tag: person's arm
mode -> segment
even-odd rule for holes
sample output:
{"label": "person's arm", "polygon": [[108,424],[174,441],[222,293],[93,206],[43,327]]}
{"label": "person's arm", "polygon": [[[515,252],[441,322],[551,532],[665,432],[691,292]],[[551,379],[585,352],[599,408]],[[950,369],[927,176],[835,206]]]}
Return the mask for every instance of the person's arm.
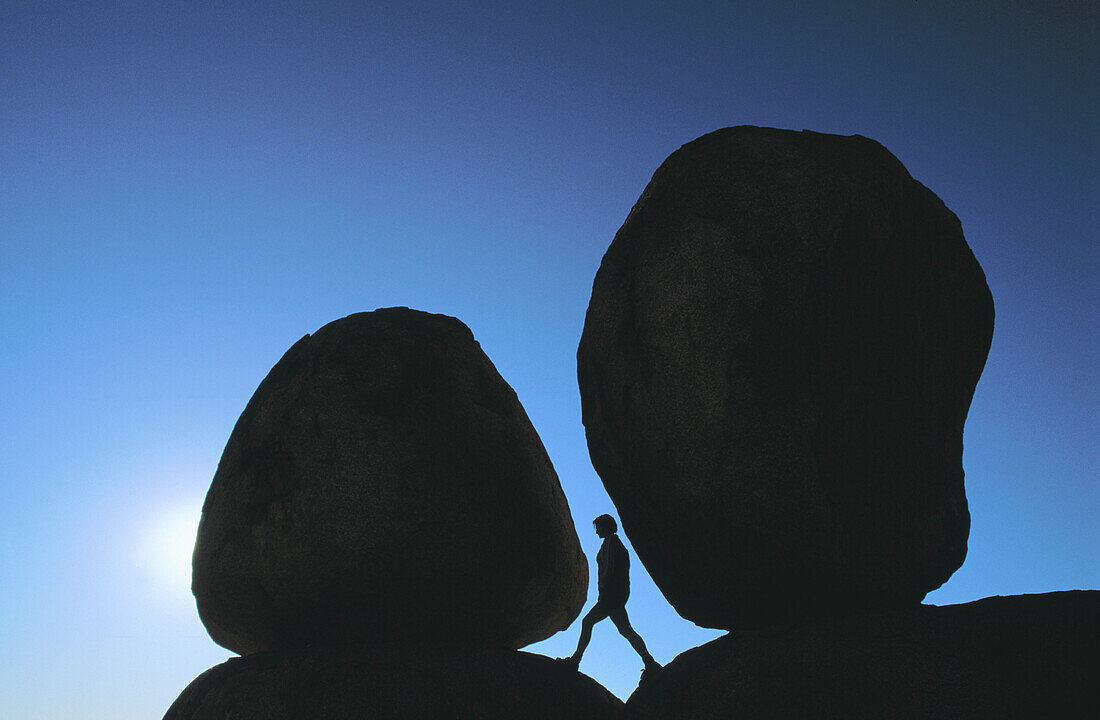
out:
{"label": "person's arm", "polygon": [[609,567],[611,563],[610,554],[606,549],[606,540],[597,555],[597,574],[598,582],[597,584],[598,594],[602,594],[608,584],[610,576],[609,571]]}
{"label": "person's arm", "polygon": [[620,540],[617,544],[617,548],[615,563],[615,577],[622,587],[626,586],[628,582],[629,562],[628,552],[623,544]]}

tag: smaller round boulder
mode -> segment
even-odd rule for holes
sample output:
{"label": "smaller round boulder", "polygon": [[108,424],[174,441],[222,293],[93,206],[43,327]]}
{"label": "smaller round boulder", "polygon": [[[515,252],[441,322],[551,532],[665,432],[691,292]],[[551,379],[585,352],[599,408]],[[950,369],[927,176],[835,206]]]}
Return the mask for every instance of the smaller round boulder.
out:
{"label": "smaller round boulder", "polygon": [[567,628],[583,606],[587,590],[587,565],[556,473],[539,438],[511,387],[503,380],[464,324],[452,317],[394,308],[357,314],[333,322],[294,344],[258,387],[231,434],[205,502],[193,558],[193,589],[201,619],[215,642],[240,654],[342,640],[475,642],[517,649]]}

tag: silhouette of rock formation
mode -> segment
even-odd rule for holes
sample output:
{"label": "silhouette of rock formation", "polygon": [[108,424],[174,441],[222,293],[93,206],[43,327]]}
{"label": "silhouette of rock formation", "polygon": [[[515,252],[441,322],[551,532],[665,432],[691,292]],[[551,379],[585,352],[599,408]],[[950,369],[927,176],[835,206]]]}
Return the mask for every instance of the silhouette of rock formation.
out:
{"label": "silhouette of rock formation", "polygon": [[464,324],[450,317],[394,308],[352,315],[333,322],[294,344],[261,383],[232,432],[205,502],[193,560],[193,590],[203,622],[216,643],[241,654],[335,642],[373,641],[473,642],[514,649],[548,637],[572,623],[586,599],[588,568],[558,478],[537,434],[509,385],[503,380]]}
{"label": "silhouette of rock formation", "polygon": [[1096,683],[1100,673],[1100,656],[1095,647],[1100,633],[1100,591],[1074,591],[992,598],[955,606],[921,606],[912,610],[798,626],[789,625],[732,634],[681,654],[650,682],[643,683],[627,702],[628,715],[639,720],[684,720],[701,718],[850,720],[856,718],[1004,720],[1015,718],[1100,718],[1100,695]]}
{"label": "silhouette of rock formation", "polygon": [[965,558],[969,521],[961,465],[963,424],[990,345],[994,311],[985,276],[966,243],[957,217],[882,146],[867,138],[738,126],[711,133],[680,148],[661,165],[620,229],[598,269],[578,353],[578,375],[590,455],[640,559],[679,614],[703,626],[739,628],[787,620],[912,606],[947,579]]}
{"label": "silhouette of rock formation", "polygon": [[511,650],[449,646],[384,646],[325,648],[266,652],[230,660],[203,673],[186,688],[166,714],[164,720],[345,720],[365,717],[374,720],[452,720],[459,717],[488,720],[620,720],[625,716],[624,704],[596,682],[545,657]]}

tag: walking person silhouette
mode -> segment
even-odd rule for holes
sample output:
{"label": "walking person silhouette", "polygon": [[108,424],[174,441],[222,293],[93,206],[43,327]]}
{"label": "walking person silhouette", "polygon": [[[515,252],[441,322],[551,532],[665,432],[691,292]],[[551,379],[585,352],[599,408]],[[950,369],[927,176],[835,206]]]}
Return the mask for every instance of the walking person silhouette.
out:
{"label": "walking person silhouette", "polygon": [[661,667],[649,652],[643,640],[631,626],[625,607],[629,594],[629,554],[617,535],[617,523],[611,515],[603,514],[593,521],[594,530],[603,541],[597,556],[598,578],[598,601],[583,618],[581,632],[577,648],[573,655],[560,660],[576,669],[591,638],[593,626],[606,618],[610,618],[619,632],[631,645],[644,661],[643,678],[647,672],[651,672]]}

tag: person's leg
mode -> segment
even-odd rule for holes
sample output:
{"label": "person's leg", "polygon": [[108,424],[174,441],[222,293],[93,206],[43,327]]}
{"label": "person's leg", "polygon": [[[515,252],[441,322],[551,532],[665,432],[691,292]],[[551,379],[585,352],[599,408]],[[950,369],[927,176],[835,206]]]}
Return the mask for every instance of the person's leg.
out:
{"label": "person's leg", "polygon": [[608,614],[622,636],[627,639],[636,652],[641,656],[647,669],[660,666],[648,651],[643,640],[631,626],[625,607],[612,609]]}
{"label": "person's leg", "polygon": [[598,601],[589,612],[585,616],[582,621],[582,627],[576,650],[569,660],[575,664],[579,664],[581,658],[590,641],[593,627],[598,622],[608,617],[608,612]]}

